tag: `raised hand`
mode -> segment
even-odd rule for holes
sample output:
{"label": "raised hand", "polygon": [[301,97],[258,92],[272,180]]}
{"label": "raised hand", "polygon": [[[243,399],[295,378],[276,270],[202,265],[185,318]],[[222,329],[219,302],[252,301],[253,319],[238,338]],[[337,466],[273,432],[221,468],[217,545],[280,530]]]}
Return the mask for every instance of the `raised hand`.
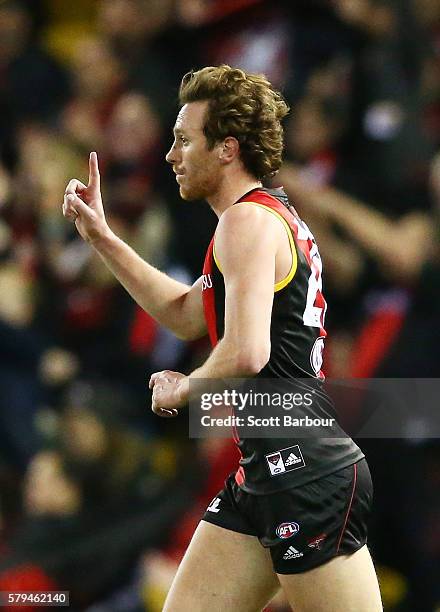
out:
{"label": "raised hand", "polygon": [[88,242],[93,242],[103,237],[109,230],[105,217],[100,188],[100,176],[97,156],[96,152],[91,152],[89,159],[89,177],[87,186],[77,179],[70,180],[65,191],[63,206],[63,214],[66,218],[75,223],[77,229],[83,239]]}

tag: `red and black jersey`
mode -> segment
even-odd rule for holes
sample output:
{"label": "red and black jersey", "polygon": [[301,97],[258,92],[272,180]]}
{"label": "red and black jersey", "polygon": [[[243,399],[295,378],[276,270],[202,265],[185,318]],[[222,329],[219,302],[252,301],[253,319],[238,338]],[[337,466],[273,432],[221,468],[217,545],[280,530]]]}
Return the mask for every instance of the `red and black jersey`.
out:
{"label": "red and black jersey", "polygon": [[[292,266],[286,278],[275,284],[271,323],[271,352],[269,361],[256,377],[267,379],[299,380],[302,389],[310,388],[318,399],[306,411],[295,416],[308,416],[312,418],[332,418],[336,417],[331,401],[322,390],[319,383],[324,377],[321,368],[326,333],[324,325],[327,306],[322,291],[322,264],[317,245],[311,232],[289,204],[287,196],[281,189],[273,190],[258,188],[246,194],[238,201],[263,208],[280,219],[288,233],[292,255]],[[308,437],[293,439],[274,439],[236,438],[242,457],[236,479],[243,489],[251,493],[264,494],[300,485],[354,463],[364,456],[362,452],[346,434],[336,425],[329,438]],[[224,335],[225,287],[220,263],[215,256],[215,235],[208,248],[203,269],[202,288],[204,311],[210,338],[213,347]],[[281,451],[297,447],[296,456],[301,457],[297,469],[286,469]],[[280,461],[281,472],[274,471],[273,464],[278,457]]]}

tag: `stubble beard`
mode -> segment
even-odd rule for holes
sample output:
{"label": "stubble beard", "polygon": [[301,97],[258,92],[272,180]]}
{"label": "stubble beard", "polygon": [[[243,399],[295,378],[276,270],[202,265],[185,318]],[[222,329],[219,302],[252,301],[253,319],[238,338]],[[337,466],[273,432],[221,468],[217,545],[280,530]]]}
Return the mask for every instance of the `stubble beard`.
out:
{"label": "stubble beard", "polygon": [[203,199],[203,197],[200,197],[192,191],[190,190],[186,190],[181,186],[180,185],[179,192],[180,196],[182,200],[189,202],[195,201],[196,200]]}
{"label": "stubble beard", "polygon": [[207,178],[201,181],[195,182],[187,186],[183,185],[179,185],[179,189],[180,197],[185,201],[189,202],[194,201],[207,200],[210,194],[212,194],[215,189],[216,184],[211,177],[209,179]]}

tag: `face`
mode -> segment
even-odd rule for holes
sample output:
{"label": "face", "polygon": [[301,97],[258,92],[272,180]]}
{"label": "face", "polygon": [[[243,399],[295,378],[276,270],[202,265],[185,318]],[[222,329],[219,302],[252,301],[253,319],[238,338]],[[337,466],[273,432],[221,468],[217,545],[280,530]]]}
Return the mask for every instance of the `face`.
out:
{"label": "face", "polygon": [[112,156],[120,160],[137,160],[153,149],[159,137],[159,123],[147,97],[140,94],[134,93],[127,93],[120,98],[113,110],[108,128],[108,148]]}
{"label": "face", "polygon": [[112,92],[125,77],[124,68],[108,44],[103,40],[88,36],[78,40],[75,47],[73,61],[73,72],[75,91],[82,97],[101,99],[111,94]]}
{"label": "face", "polygon": [[302,161],[309,161],[313,156],[332,145],[333,131],[333,126],[331,122],[326,120],[320,109],[315,104],[305,100],[297,106],[295,115],[293,119],[289,124],[287,132],[287,139],[291,150],[295,157]]}
{"label": "face", "polygon": [[8,62],[19,54],[25,45],[28,36],[29,26],[29,18],[26,12],[18,6],[0,7],[0,38],[1,42],[0,49],[0,58]]}
{"label": "face", "polygon": [[208,102],[193,102],[183,106],[178,115],[174,129],[174,142],[165,159],[172,165],[179,185],[182,199],[187,200],[207,199],[217,191],[220,182],[222,165],[220,151],[222,145],[216,145],[209,151],[207,141],[203,131],[204,117]]}

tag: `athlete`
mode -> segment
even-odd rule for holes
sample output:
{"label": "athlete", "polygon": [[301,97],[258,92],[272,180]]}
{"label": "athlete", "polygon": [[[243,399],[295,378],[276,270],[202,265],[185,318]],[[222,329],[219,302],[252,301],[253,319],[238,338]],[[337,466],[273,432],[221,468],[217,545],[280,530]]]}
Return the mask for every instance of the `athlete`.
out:
{"label": "athlete", "polygon": [[[166,370],[151,375],[152,410],[162,417],[173,417],[188,403],[191,380],[230,378],[262,378],[300,380],[305,389],[316,390],[316,382],[323,377],[321,370],[326,305],[322,294],[321,261],[313,236],[289,204],[283,190],[264,190],[262,180],[275,174],[281,165],[283,143],[282,120],[289,108],[265,77],[220,65],[185,74],[180,87],[180,110],[174,128],[174,141],[165,159],[172,165],[183,200],[206,200],[220,220],[207,253],[202,276],[190,287],[176,281],[149,265],[111,231],[106,221],[101,196],[97,153],[90,154],[88,186],[75,179],[68,182],[62,211],[139,304],[154,317],[181,338],[191,340],[209,334],[214,349],[203,365],[188,376]],[[382,609],[378,583],[367,545],[366,520],[371,508],[372,484],[366,461],[360,449],[336,427],[329,438],[237,440],[242,456],[238,472],[227,479],[225,486],[209,506],[194,535],[173,582],[164,607],[167,612],[216,612],[228,608],[234,612],[262,610],[281,587],[295,612],[375,612]],[[328,416],[333,413],[324,393],[316,392],[311,415]]]}

